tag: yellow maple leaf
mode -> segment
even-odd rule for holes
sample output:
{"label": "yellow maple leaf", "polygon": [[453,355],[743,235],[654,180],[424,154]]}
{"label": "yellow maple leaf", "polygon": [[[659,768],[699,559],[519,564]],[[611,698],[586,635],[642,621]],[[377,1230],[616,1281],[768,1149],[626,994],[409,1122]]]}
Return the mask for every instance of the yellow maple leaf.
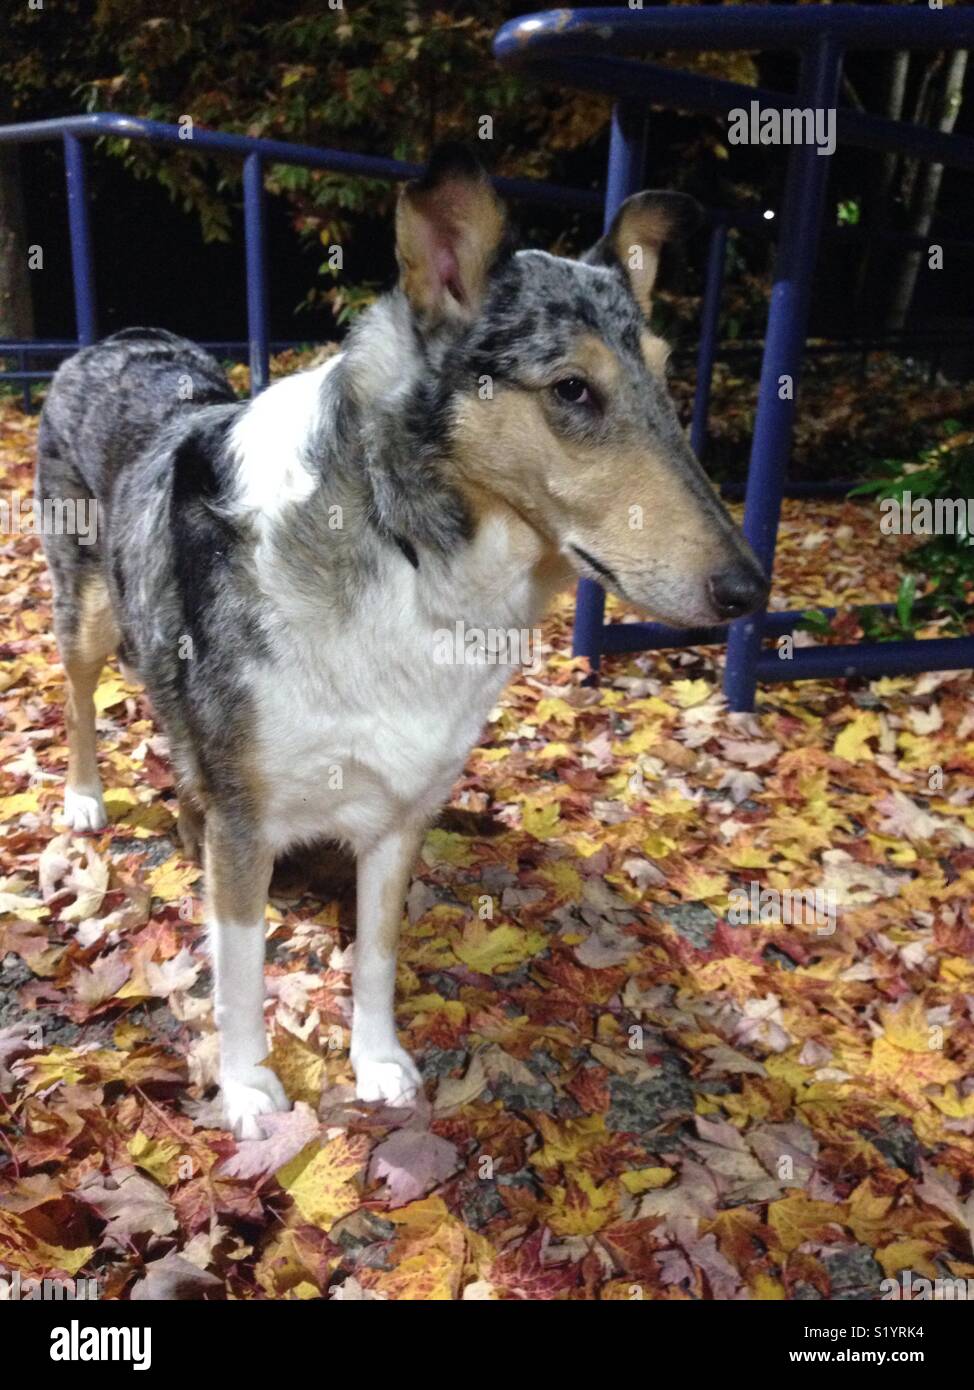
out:
{"label": "yellow maple leaf", "polygon": [[361,1280],[365,1286],[394,1301],[454,1301],[458,1296],[467,1257],[467,1243],[465,1229],[448,1212],[435,1225],[423,1227],[421,1234],[397,1244],[397,1258],[392,1270],[361,1271]]}
{"label": "yellow maple leaf", "polygon": [[32,1274],[56,1270],[72,1277],[88,1263],[96,1247],[89,1245],[72,1248],[66,1248],[43,1240],[19,1215],[0,1210],[0,1248],[3,1252],[3,1263],[8,1267]]}
{"label": "yellow maple leaf", "polygon": [[343,1132],[316,1150],[311,1144],[275,1175],[283,1190],[288,1192],[304,1220],[327,1232],[335,1222],[358,1207],[362,1198],[353,1181],[363,1167],[371,1141],[365,1136],[351,1136]]}
{"label": "yellow maple leaf", "polygon": [[546,762],[553,761],[559,758],[571,757],[575,756],[576,750],[569,744],[562,742],[551,742],[536,752],[535,756],[539,759]]}
{"label": "yellow maple leaf", "polygon": [[927,1022],[924,1001],[918,996],[897,1007],[885,1006],[880,1008],[879,1015],[883,1025],[885,1038],[896,1046],[912,1052],[925,1053],[942,1050],[945,1039],[945,1031],[942,1025],[931,1025]]}
{"label": "yellow maple leaf", "polygon": [[180,1146],[171,1140],[153,1140],[140,1130],[127,1142],[127,1148],[136,1166],[147,1172],[164,1187],[168,1187],[176,1178],[176,1164],[180,1154]]}
{"label": "yellow maple leaf", "polygon": [[575,866],[567,859],[560,859],[545,863],[538,871],[540,877],[553,885],[562,901],[580,901],[583,889],[582,878]]}
{"label": "yellow maple leaf", "polygon": [[866,1177],[848,1197],[846,1223],[858,1241],[864,1244],[875,1245],[886,1227],[893,1202],[893,1196],[876,1189],[871,1177]]}
{"label": "yellow maple leaf", "polygon": [[690,964],[688,968],[699,988],[706,992],[728,989],[739,1002],[743,1002],[753,994],[755,978],[762,974],[762,968],[739,957],[726,957],[709,962],[701,966]]}
{"label": "yellow maple leaf", "polygon": [[895,1241],[875,1250],[875,1257],[887,1277],[893,1277],[901,1271],[908,1269],[918,1272],[928,1278],[936,1278],[940,1272],[933,1260],[940,1252],[940,1247],[926,1240],[916,1239],[909,1239],[901,1241]]}
{"label": "yellow maple leaf", "polygon": [[471,969],[483,974],[506,973],[517,968],[526,960],[539,953],[548,943],[543,932],[523,930],[511,924],[503,924],[493,927],[478,918],[468,922],[461,937],[453,943],[454,954]]}
{"label": "yellow maple leaf", "polygon": [[974,1092],[964,1097],[960,1096],[956,1086],[948,1084],[942,1096],[930,1096],[931,1102],[938,1110],[949,1118],[961,1120],[974,1119]]}
{"label": "yellow maple leaf", "polygon": [[543,1113],[538,1115],[538,1128],[546,1142],[530,1156],[529,1162],[535,1167],[543,1170],[567,1164],[574,1164],[582,1154],[605,1143],[606,1139],[605,1118],[601,1115],[586,1116],[577,1120],[567,1120],[559,1123],[552,1117]]}
{"label": "yellow maple leaf", "polygon": [[703,679],[690,680],[683,679],[672,682],[669,688],[681,708],[688,708],[701,704],[710,697],[713,688],[709,682]]}
{"label": "yellow maple leaf", "polygon": [[945,983],[958,985],[965,989],[970,990],[974,981],[974,963],[967,958],[951,956],[941,958],[938,978]]}
{"label": "yellow maple leaf", "polygon": [[691,863],[683,870],[671,870],[668,876],[669,885],[684,901],[702,901],[717,898],[724,898],[728,888],[728,878],[724,873],[708,871],[702,864]]}
{"label": "yellow maple leaf", "polygon": [[[630,757],[649,752],[659,744],[661,735],[659,724],[648,724],[645,726],[637,729],[625,740],[620,745],[622,752]],[[628,779],[630,773],[625,772],[624,776]]]}
{"label": "yellow maple leaf", "polygon": [[0,822],[10,820],[26,813],[39,811],[39,790],[29,790],[29,791],[17,793],[0,799]]}
{"label": "yellow maple leaf", "polygon": [[57,1082],[62,1082],[67,1085],[73,1085],[80,1081],[85,1073],[84,1061],[73,1048],[57,1045],[45,1053],[33,1053],[26,1059],[31,1071],[31,1077],[25,1088],[25,1094],[32,1094]]}
{"label": "yellow maple leaf", "polygon": [[555,801],[543,802],[538,798],[528,798],[522,805],[522,824],[525,830],[537,839],[546,840],[552,838],[561,829],[559,804]]}
{"label": "yellow maple leaf", "polygon": [[532,722],[543,723],[552,722],[562,724],[570,728],[574,726],[577,716],[577,711],[563,699],[555,697],[547,697],[540,700],[537,704]]}
{"label": "yellow maple leaf", "polygon": [[177,902],[183,898],[190,896],[190,887],[201,875],[202,869],[197,865],[188,863],[177,855],[173,855],[146,875],[146,883],[153,896],[167,903]]}
{"label": "yellow maple leaf", "polygon": [[280,1029],[275,1032],[270,1058],[270,1067],[281,1082],[291,1102],[302,1100],[315,1109],[320,1099],[325,1069],[325,1059],[287,1029]]}
{"label": "yellow maple leaf", "polygon": [[95,691],[94,700],[96,711],[100,714],[121,703],[127,698],[136,696],[139,692],[137,688],[130,685],[117,674],[109,674],[98,686]]}
{"label": "yellow maple leaf", "polygon": [[851,720],[840,732],[836,738],[833,747],[833,753],[838,757],[850,762],[871,761],[875,758],[873,750],[868,747],[868,740],[877,737],[881,731],[880,719],[874,711],[862,711]]}
{"label": "yellow maple leaf", "polygon": [[[147,803],[141,803],[119,818],[119,825],[134,830],[138,838],[146,838],[151,835],[172,828],[175,818],[167,806],[161,800]],[[115,820],[113,799],[106,795],[106,805],[111,819]]]}
{"label": "yellow maple leaf", "polygon": [[554,1201],[546,1222],[554,1234],[565,1237],[592,1235],[608,1224],[616,1215],[621,1200],[616,1179],[609,1179],[598,1186],[588,1171],[578,1170],[568,1188],[557,1186],[553,1189]]}
{"label": "yellow maple leaf", "polygon": [[665,1187],[674,1175],[675,1170],[667,1167],[649,1167],[640,1169],[626,1171],[620,1174],[620,1180],[625,1188],[630,1194],[638,1195],[647,1191]]}
{"label": "yellow maple leaf", "polygon": [[762,848],[750,842],[743,842],[739,844],[735,843],[721,855],[731,867],[740,868],[770,868],[775,862],[772,850]]}
{"label": "yellow maple leaf", "polygon": [[777,1237],[781,1248],[787,1253],[791,1253],[807,1240],[824,1241],[834,1239],[837,1233],[833,1228],[836,1224],[841,1225],[844,1217],[843,1208],[832,1203],[810,1199],[802,1193],[795,1193],[771,1203],[768,1208],[768,1224]]}
{"label": "yellow maple leaf", "polygon": [[883,1087],[906,1098],[912,1104],[920,1108],[927,1102],[926,1089],[932,1086],[943,1087],[960,1079],[964,1074],[962,1068],[945,1057],[942,1052],[934,1050],[923,1052],[899,1047],[884,1037],[874,1040],[868,1073]]}
{"label": "yellow maple leaf", "polygon": [[463,835],[434,828],[426,833],[421,853],[422,860],[431,867],[444,863],[456,866],[467,866],[473,862],[472,845],[470,839]]}
{"label": "yellow maple leaf", "polygon": [[763,1272],[758,1272],[749,1283],[749,1287],[752,1297],[755,1301],[782,1301],[786,1299],[786,1292],[784,1286],[772,1276]]}

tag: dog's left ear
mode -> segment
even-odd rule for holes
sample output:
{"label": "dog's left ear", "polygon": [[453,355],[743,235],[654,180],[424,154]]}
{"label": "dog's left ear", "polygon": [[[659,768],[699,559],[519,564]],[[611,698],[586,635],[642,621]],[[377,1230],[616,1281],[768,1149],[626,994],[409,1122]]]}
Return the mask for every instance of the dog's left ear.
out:
{"label": "dog's left ear", "polygon": [[430,326],[451,321],[461,323],[473,319],[483,298],[490,270],[507,237],[506,213],[479,161],[462,145],[444,145],[434,151],[424,178],[407,184],[400,195],[396,215],[396,250],[400,271],[400,285],[414,310]]}
{"label": "dog's left ear", "polygon": [[669,191],[645,191],[629,197],[619,208],[609,230],[581,259],[586,263],[619,267],[626,276],[633,294],[646,317],[650,314],[652,290],[656,279],[662,246],[664,242],[688,236],[702,222],[702,208],[690,195]]}

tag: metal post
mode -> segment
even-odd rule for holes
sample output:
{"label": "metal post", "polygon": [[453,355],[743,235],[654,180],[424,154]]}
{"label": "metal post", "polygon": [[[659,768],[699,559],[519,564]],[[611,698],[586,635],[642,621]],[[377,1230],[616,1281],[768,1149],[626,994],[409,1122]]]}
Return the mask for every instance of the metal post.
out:
{"label": "metal post", "polygon": [[267,386],[269,378],[268,305],[266,263],[266,233],[263,190],[263,159],[257,152],[245,156],[243,171],[245,252],[247,292],[247,304],[251,395],[255,396]]}
{"label": "metal post", "polygon": [[[611,125],[604,211],[604,231],[608,230],[621,202],[641,188],[645,168],[647,139],[647,119],[644,105],[631,103],[619,103],[613,109]],[[605,592],[602,586],[583,577],[578,583],[573,638],[573,654],[586,656],[593,671],[599,670],[602,649],[601,640],[604,618]]]}
{"label": "metal post", "polygon": [[[32,397],[30,380],[25,377],[22,386],[22,408],[25,414],[31,413],[32,407]],[[28,369],[28,357],[26,349],[21,349],[18,358],[19,370],[25,374]]]}
{"label": "metal post", "polygon": [[728,230],[725,215],[718,215],[712,230],[709,246],[704,297],[701,318],[701,332],[697,363],[697,372],[690,439],[692,451],[701,459],[706,444],[713,371],[717,344],[722,291],[725,271]]}
{"label": "metal post", "polygon": [[95,300],[95,289],[86,166],[83,145],[79,137],[66,133],[63,138],[73,282],[78,343],[84,347],[95,342],[98,336]]}
{"label": "metal post", "polygon": [[[790,156],[782,213],[782,224],[771,295],[753,441],[749,467],[743,529],[769,577],[772,572],[783,490],[788,466],[797,391],[806,335],[812,284],[830,161],[812,144],[795,146]],[[725,691],[731,710],[753,710],[757,678],[756,664],[761,648],[764,615],[762,611],[732,625],[728,642]],[[830,111],[836,109],[843,51],[830,39],[823,36],[803,54],[797,106]]]}

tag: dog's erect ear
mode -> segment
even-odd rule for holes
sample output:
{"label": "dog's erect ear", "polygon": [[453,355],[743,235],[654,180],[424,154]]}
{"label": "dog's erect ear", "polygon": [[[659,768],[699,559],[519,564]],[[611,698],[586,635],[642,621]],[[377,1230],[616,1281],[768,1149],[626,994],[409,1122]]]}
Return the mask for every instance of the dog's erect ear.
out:
{"label": "dog's erect ear", "polygon": [[664,242],[688,236],[702,221],[702,208],[690,195],[669,191],[645,191],[629,197],[619,208],[607,233],[582,258],[585,263],[618,266],[625,273],[634,296],[648,318],[651,306],[651,296],[657,273],[661,249]]}
{"label": "dog's erect ear", "polygon": [[506,239],[506,214],[478,160],[461,145],[444,145],[433,153],[424,179],[407,184],[400,195],[396,216],[396,251],[400,269],[400,285],[413,308],[430,326],[446,321],[463,322],[473,319],[483,298],[489,272]]}

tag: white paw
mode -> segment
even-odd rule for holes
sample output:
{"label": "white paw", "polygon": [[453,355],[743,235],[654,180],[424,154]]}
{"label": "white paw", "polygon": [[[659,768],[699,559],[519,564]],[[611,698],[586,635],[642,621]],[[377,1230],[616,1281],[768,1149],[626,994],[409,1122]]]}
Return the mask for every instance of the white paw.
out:
{"label": "white paw", "polygon": [[63,818],[69,828],[77,831],[100,830],[107,826],[108,820],[105,806],[100,792],[93,795],[78,792],[66,787],[65,794]]}
{"label": "white paw", "polygon": [[222,1088],[224,1113],[227,1125],[238,1139],[258,1139],[263,1136],[258,1116],[290,1109],[290,1103],[280,1082],[273,1072],[263,1066],[254,1066],[222,1081]]}
{"label": "white paw", "polygon": [[391,1106],[402,1107],[414,1104],[422,1087],[422,1078],[415,1064],[403,1049],[395,1047],[376,1057],[362,1056],[352,1059],[356,1078],[356,1096],[363,1101],[381,1101]]}

